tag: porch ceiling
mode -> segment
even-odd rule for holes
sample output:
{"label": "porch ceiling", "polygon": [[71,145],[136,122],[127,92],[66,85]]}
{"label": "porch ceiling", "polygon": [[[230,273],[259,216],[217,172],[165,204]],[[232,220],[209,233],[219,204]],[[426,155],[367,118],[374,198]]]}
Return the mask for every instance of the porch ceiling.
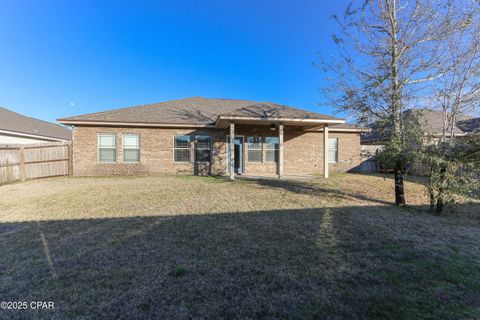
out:
{"label": "porch ceiling", "polygon": [[310,129],[317,129],[322,128],[326,125],[344,124],[346,120],[340,119],[312,119],[278,118],[266,118],[250,117],[228,116],[219,116],[215,124],[215,127],[223,129],[227,128],[231,122],[238,124],[246,124],[263,125],[267,126],[273,124],[282,124],[286,126],[298,126]]}

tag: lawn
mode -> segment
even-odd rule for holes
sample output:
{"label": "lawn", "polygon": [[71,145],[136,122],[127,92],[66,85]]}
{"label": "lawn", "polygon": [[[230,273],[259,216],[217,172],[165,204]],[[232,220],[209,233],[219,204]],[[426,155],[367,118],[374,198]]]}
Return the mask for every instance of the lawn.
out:
{"label": "lawn", "polygon": [[0,186],[0,292],[2,301],[54,301],[55,310],[0,310],[0,318],[86,318],[132,319],[139,318],[183,319],[265,319],[305,319],[471,319],[480,318],[480,204],[462,203],[441,217],[425,213],[426,198],[420,181],[413,180],[406,183],[408,208],[393,207],[393,182],[389,177],[340,174],[328,180],[290,181],[266,180],[228,180],[204,177],[57,178]]}

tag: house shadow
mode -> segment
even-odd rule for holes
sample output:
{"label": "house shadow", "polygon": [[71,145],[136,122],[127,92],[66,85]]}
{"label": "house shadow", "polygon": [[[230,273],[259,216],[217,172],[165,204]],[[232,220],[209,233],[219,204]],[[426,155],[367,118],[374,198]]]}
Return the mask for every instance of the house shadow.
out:
{"label": "house shadow", "polygon": [[[466,225],[445,228],[443,220],[427,215],[415,216],[395,208],[386,212],[384,206],[352,206],[333,208],[278,210],[255,212],[69,220],[0,223],[1,290],[4,301],[55,301],[55,310],[2,310],[1,316],[12,318],[160,318],[164,319],[219,318],[249,318],[402,319],[420,317],[447,318],[478,307],[479,274],[471,246],[480,231],[472,228],[465,234]],[[442,289],[431,284],[448,280],[450,285]],[[416,241],[421,235],[422,243]]]}

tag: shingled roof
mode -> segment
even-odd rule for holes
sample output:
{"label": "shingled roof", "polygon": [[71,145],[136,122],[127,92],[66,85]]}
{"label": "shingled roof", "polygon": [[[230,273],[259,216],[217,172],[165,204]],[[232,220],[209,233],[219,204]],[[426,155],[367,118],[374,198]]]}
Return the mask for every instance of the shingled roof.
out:
{"label": "shingled roof", "polygon": [[25,116],[4,108],[0,107],[0,130],[15,133],[24,134],[60,140],[71,140],[71,130],[67,129],[60,125]]}
{"label": "shingled roof", "polygon": [[220,117],[238,117],[262,120],[289,119],[314,121],[315,120],[331,121],[333,123],[342,123],[344,119],[341,119],[318,113],[303,110],[279,104],[268,102],[258,102],[246,100],[216,99],[197,97],[188,98],[113,110],[58,119],[59,122],[66,124],[91,123],[99,122],[106,123],[127,123],[177,125],[214,125]]}
{"label": "shingled roof", "polygon": [[480,133],[480,118],[471,118],[467,119],[461,120],[457,122],[457,127],[461,129],[462,131],[470,133]]}

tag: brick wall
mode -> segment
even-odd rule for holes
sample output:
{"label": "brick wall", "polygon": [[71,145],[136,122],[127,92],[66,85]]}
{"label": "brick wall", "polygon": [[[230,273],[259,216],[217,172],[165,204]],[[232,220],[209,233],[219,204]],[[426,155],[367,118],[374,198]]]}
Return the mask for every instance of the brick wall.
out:
{"label": "brick wall", "polygon": [[330,138],[338,138],[338,163],[330,164],[330,172],[345,172],[353,170],[357,170],[361,162],[361,154],[360,133],[342,133],[330,132],[329,135]]}
{"label": "brick wall", "polygon": [[[117,127],[102,127],[78,126],[73,129],[73,172],[75,176],[133,175],[164,174],[193,174],[198,171],[215,175],[225,175],[227,162],[227,142],[228,130],[202,129],[139,128]],[[284,175],[309,174],[321,174],[323,170],[323,132],[303,132],[301,128],[290,127],[286,126],[284,132]],[[191,163],[174,163],[173,143],[175,135],[208,135],[212,137],[213,146],[211,163],[207,165],[197,166],[193,163],[194,155],[192,146],[191,151]],[[358,133],[337,133],[331,132],[330,137],[337,137],[339,141],[339,163],[330,165],[332,171],[348,171],[360,164],[360,138]],[[244,136],[244,162],[245,174],[269,174],[273,175],[277,173],[277,165],[273,162],[266,162],[256,163],[248,162],[246,137],[251,135],[266,136],[277,136],[279,132],[269,130],[269,126],[257,127],[236,125],[236,135]],[[97,139],[99,133],[116,133],[116,154],[117,162],[113,164],[99,163]],[[123,133],[140,134],[140,163],[123,163],[122,138]],[[263,147],[263,160],[265,160],[265,147]]]}

